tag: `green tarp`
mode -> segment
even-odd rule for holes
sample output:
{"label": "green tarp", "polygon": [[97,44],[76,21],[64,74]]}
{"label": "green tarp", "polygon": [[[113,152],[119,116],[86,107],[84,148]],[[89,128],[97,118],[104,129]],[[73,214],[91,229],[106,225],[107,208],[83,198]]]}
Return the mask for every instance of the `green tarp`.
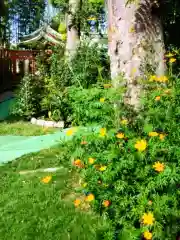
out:
{"label": "green tarp", "polygon": [[65,131],[67,130],[65,130],[61,132],[55,132],[57,133],[47,135],[30,137],[18,136],[0,136],[0,164],[8,162],[20,157],[26,154],[41,151],[39,150],[47,149],[63,141],[66,141],[72,137],[67,137]]}
{"label": "green tarp", "polygon": [[14,98],[6,98],[8,99],[4,99],[1,103],[0,101],[0,121],[6,119],[9,115],[10,108],[14,100]]}

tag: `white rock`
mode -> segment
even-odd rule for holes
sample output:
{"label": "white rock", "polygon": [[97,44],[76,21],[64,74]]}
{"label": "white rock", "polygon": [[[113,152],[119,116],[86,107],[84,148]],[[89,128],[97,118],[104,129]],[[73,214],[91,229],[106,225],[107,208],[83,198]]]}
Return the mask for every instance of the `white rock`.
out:
{"label": "white rock", "polygon": [[40,119],[36,121],[36,124],[40,126],[44,126],[45,122],[46,121]]}
{"label": "white rock", "polygon": [[36,124],[36,120],[37,122],[36,118],[31,118],[31,122],[32,124]]}
{"label": "white rock", "polygon": [[56,123],[55,126],[55,127],[60,128],[64,128],[64,122],[62,121],[60,121]]}
{"label": "white rock", "polygon": [[45,121],[44,126],[49,127],[54,127],[54,122],[52,121]]}
{"label": "white rock", "polygon": [[34,124],[45,127],[53,127],[60,128],[64,128],[64,122],[62,121],[57,122],[51,121],[47,121],[40,119],[32,118],[31,121],[32,124]]}

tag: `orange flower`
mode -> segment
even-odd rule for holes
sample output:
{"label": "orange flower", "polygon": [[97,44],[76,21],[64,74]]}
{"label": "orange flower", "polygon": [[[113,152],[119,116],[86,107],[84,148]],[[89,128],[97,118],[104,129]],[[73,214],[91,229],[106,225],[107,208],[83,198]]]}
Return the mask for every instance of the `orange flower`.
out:
{"label": "orange flower", "polygon": [[109,207],[111,203],[109,200],[104,200],[102,204],[104,207]]}
{"label": "orange flower", "polygon": [[149,136],[151,137],[155,137],[159,135],[157,132],[149,132]]}
{"label": "orange flower", "polygon": [[87,196],[86,196],[85,200],[88,202],[90,202],[96,199],[95,198],[95,197],[92,193],[90,194]]}
{"label": "orange flower", "polygon": [[154,221],[155,221],[153,213],[149,212],[148,213],[144,213],[142,219],[142,223],[145,225],[153,225]]}
{"label": "orange flower", "polygon": [[147,148],[147,144],[146,140],[140,140],[136,142],[135,147],[138,151],[142,152]]}
{"label": "orange flower", "polygon": [[82,167],[84,166],[81,160],[79,159],[78,159],[74,161],[74,166],[76,166],[80,168],[84,168]]}
{"label": "orange flower", "polygon": [[117,138],[122,139],[125,137],[124,133],[118,133],[116,136]]}
{"label": "orange flower", "polygon": [[150,200],[148,201],[148,205],[152,205],[153,202]]}
{"label": "orange flower", "polygon": [[167,134],[162,134],[162,132],[159,136],[160,140],[164,140],[164,139],[166,135]]}
{"label": "orange flower", "polygon": [[46,184],[50,182],[52,178],[52,176],[47,176],[43,178],[42,177],[41,182],[42,182]]}
{"label": "orange flower", "polygon": [[90,164],[94,164],[95,160],[94,158],[89,158],[88,161]]}
{"label": "orange flower", "polygon": [[103,137],[105,136],[107,132],[106,128],[101,128],[100,131],[100,136]]}
{"label": "orange flower", "polygon": [[83,141],[82,140],[81,145],[86,145],[88,142],[87,141]]}
{"label": "orange flower", "polygon": [[148,231],[145,231],[143,235],[146,240],[151,240],[152,238],[152,233]]}
{"label": "orange flower", "polygon": [[165,167],[165,166],[162,162],[161,164],[159,161],[157,162],[153,165],[153,167],[157,172],[163,172]]}
{"label": "orange flower", "polygon": [[155,99],[156,101],[160,101],[161,97],[160,96],[156,96]]}
{"label": "orange flower", "polygon": [[81,204],[81,200],[80,199],[76,199],[74,202],[74,206],[77,207]]}

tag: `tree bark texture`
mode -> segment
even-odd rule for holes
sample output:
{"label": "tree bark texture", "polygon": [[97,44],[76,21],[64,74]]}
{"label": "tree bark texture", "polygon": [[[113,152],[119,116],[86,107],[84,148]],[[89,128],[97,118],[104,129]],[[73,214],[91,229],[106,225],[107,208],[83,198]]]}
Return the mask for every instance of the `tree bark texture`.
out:
{"label": "tree bark texture", "polygon": [[[109,52],[111,64],[111,76],[113,84],[116,88],[122,84],[126,84],[127,89],[126,98],[125,96],[126,103],[133,105],[136,107],[139,105],[139,98],[142,86],[138,83],[138,79],[144,78],[146,73],[150,70],[158,75],[164,75],[165,70],[164,55],[164,44],[162,26],[159,18],[153,12],[153,8],[159,6],[156,6],[153,0],[134,0],[129,3],[125,0],[108,0],[108,32]],[[119,75],[123,75],[126,82],[122,83],[120,82],[121,76]]]}
{"label": "tree bark texture", "polygon": [[76,26],[75,26],[74,22],[75,16],[79,9],[80,9],[81,1],[82,0],[69,0],[69,11],[67,15],[67,35],[66,50],[66,54],[69,59],[72,59],[75,53],[78,46],[80,40],[79,31],[78,27]]}

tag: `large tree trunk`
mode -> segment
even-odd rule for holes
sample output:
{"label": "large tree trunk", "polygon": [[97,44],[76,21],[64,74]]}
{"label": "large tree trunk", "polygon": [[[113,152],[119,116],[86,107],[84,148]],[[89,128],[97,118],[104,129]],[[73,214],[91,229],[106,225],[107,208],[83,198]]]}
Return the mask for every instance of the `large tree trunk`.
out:
{"label": "large tree trunk", "polygon": [[67,57],[71,60],[76,52],[80,39],[80,31],[78,28],[78,26],[75,26],[74,22],[75,16],[80,8],[81,6],[81,0],[69,0],[69,11],[67,15],[67,36],[66,49],[66,53]]}
{"label": "large tree trunk", "polygon": [[124,75],[125,83],[127,90],[126,99],[125,97],[126,103],[139,107],[139,97],[142,86],[138,83],[138,79],[145,77],[145,73],[149,68],[158,75],[164,75],[165,69],[165,65],[163,60],[164,54],[164,45],[162,28],[160,20],[156,15],[154,15],[152,10],[155,6],[153,5],[155,1],[149,0],[139,0],[138,3],[134,0],[130,3],[126,5],[127,0],[108,0],[108,28],[109,50],[111,65],[111,75],[114,87],[120,86],[121,75]]}

